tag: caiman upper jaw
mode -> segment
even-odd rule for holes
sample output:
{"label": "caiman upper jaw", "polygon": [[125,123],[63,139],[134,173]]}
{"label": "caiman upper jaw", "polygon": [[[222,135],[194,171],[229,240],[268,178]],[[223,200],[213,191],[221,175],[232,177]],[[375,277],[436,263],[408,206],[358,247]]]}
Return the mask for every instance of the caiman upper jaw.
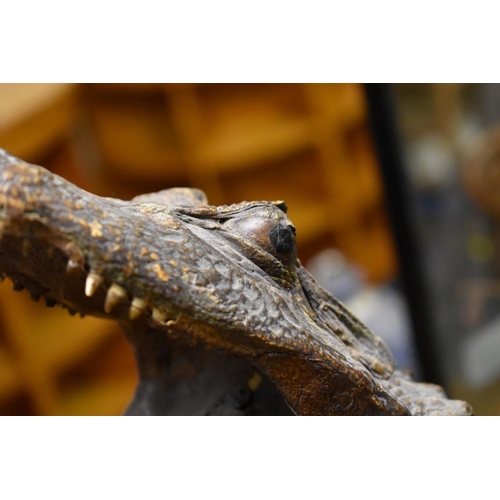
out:
{"label": "caiman upper jaw", "polygon": [[318,286],[296,259],[294,231],[279,202],[244,203],[229,207],[202,206],[206,201],[200,191],[195,193],[191,208],[178,206],[180,200],[190,196],[185,190],[167,191],[139,197],[129,202],[92,195],[40,167],[25,163],[0,150],[0,276],[10,276],[16,289],[27,288],[35,300],[44,297],[48,305],[60,304],[72,311],[119,320],[142,350],[141,332],[152,329],[174,336],[180,336],[190,343],[199,342],[250,360],[271,380],[297,414],[416,414],[420,413],[467,414],[471,410],[465,403],[449,401],[438,390],[414,382],[393,368],[391,357],[384,345],[329,294]]}
{"label": "caiman upper jaw", "polygon": [[[27,287],[33,295],[57,302],[72,311],[117,319],[123,322],[135,321],[141,314],[149,314],[152,326],[175,327],[192,338],[241,355],[254,355],[271,350],[287,349],[282,341],[288,321],[294,321],[293,317],[276,321],[275,340],[268,338],[265,323],[269,319],[265,312],[277,317],[280,306],[277,300],[283,283],[275,283],[270,275],[245,258],[222,238],[208,226],[193,224],[191,219],[196,220],[196,209],[190,209],[194,216],[188,216],[185,208],[157,203],[153,200],[167,202],[173,193],[164,192],[140,197],[130,202],[96,196],[82,190],[38,166],[29,165],[5,153],[0,158],[0,219],[3,241],[0,251],[0,271],[7,274],[21,287]],[[275,210],[284,216],[282,209],[271,203],[256,203],[260,210]],[[266,300],[261,297],[272,284],[276,294],[276,300]],[[241,343],[236,343],[227,338],[229,330],[240,333]],[[240,210],[222,206],[221,211],[226,219]],[[205,207],[201,215],[214,213],[215,207]],[[27,258],[19,259],[19,249],[24,249]],[[234,266],[227,263],[228,254],[234,258]],[[177,201],[181,190],[177,190],[174,194]],[[197,202],[204,201],[198,193]],[[259,309],[252,306],[256,303],[261,304]]]}

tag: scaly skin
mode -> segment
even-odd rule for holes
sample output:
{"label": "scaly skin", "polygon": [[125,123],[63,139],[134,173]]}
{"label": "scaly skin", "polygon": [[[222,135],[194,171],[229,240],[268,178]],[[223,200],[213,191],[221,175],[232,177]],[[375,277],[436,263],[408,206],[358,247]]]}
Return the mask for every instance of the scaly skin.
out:
{"label": "scaly skin", "polygon": [[[188,345],[200,344],[234,356],[235,361],[227,361],[227,371],[240,372],[240,358],[248,360],[276,387],[294,413],[301,415],[364,415],[471,414],[471,408],[464,402],[448,400],[440,387],[417,383],[395,368],[388,348],[307,273],[296,257],[294,229],[283,202],[250,202],[220,207],[209,206],[202,192],[195,190],[169,190],[125,201],[92,195],[38,166],[30,165],[0,150],[0,221],[3,239],[0,248],[0,272],[11,279],[17,289],[27,288],[35,300],[43,296],[50,306],[57,302],[68,310],[118,320],[135,348],[142,380],[130,413],[168,413],[168,390],[184,391],[181,376],[175,376],[173,351],[191,360]],[[198,375],[221,362],[208,361],[198,353],[192,365]],[[210,385],[221,379],[218,370]]]}

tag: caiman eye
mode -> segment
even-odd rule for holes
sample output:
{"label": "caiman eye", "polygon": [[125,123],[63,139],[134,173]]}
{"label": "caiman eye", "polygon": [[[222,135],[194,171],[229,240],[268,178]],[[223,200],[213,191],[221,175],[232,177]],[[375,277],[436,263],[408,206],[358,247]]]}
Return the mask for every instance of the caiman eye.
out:
{"label": "caiman eye", "polygon": [[296,249],[295,238],[295,228],[283,220],[277,220],[272,218],[257,216],[253,216],[246,219],[231,219],[224,222],[225,229],[230,233],[235,233],[244,238],[247,242],[258,246],[284,263],[290,263],[295,256]]}
{"label": "caiman eye", "polygon": [[280,222],[270,229],[269,234],[269,238],[272,245],[277,253],[282,254],[288,254],[294,249],[295,241],[295,229],[291,226]]}

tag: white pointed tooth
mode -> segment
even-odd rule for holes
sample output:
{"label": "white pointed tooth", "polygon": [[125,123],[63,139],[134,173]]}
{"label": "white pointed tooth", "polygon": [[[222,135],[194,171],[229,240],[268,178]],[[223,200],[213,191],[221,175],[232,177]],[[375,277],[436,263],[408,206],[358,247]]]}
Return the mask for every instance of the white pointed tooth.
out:
{"label": "white pointed tooth", "polygon": [[87,277],[86,279],[85,290],[85,294],[87,297],[91,297],[102,284],[104,280],[103,280],[102,276],[92,272],[90,272]]}
{"label": "white pointed tooth", "polygon": [[152,318],[161,323],[165,323],[165,320],[166,322],[168,316],[167,313],[164,312],[157,308],[153,308],[152,313]]}
{"label": "white pointed tooth", "polygon": [[148,306],[148,303],[143,299],[136,297],[134,297],[131,304],[129,312],[129,316],[130,320],[134,320],[138,318],[139,316],[145,312]]}
{"label": "white pointed tooth", "polygon": [[123,299],[126,297],[126,290],[121,286],[116,284],[112,284],[107,293],[107,294],[104,306],[104,311],[109,314],[115,306]]}

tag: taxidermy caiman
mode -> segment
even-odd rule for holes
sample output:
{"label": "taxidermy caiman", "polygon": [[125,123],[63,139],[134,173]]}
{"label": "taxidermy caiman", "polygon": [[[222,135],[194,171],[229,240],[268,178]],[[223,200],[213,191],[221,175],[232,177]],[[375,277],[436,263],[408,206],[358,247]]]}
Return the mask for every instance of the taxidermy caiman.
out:
{"label": "taxidermy caiman", "polygon": [[0,149],[0,278],[10,277],[15,290],[27,289],[35,301],[43,297],[49,307],[58,304],[72,312],[118,320],[132,344],[137,358],[140,381],[126,415],[276,414],[319,415],[466,415],[472,413],[468,403],[448,399],[439,386],[414,381],[411,375],[395,367],[389,348],[306,272],[296,256],[295,228],[287,217],[285,202],[245,202],[229,206],[209,206],[203,193],[195,189],[170,189],[125,201],[93,195],[39,166],[31,165]]}

